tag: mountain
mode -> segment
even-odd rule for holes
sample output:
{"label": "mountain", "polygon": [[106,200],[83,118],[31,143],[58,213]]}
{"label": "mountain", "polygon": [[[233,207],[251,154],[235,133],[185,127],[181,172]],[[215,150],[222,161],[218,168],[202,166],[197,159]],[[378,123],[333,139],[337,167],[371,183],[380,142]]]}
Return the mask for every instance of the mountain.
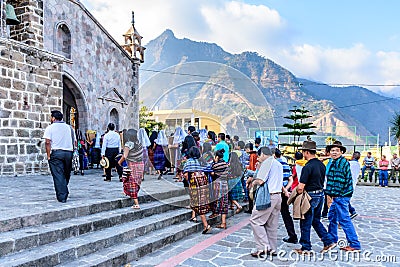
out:
{"label": "mountain", "polygon": [[399,100],[387,98],[361,87],[332,87],[328,85],[295,77],[290,71],[254,52],[244,52],[240,54],[230,54],[216,44],[176,38],[171,30],[167,30],[146,45],[146,59],[141,68],[141,79],[140,98],[149,108],[169,109],[194,108],[220,116],[229,133],[253,136],[255,129],[279,127],[288,120],[284,118],[293,106],[303,106],[310,111],[317,132],[322,142],[327,135],[338,136],[341,140],[345,139],[347,144],[362,144],[369,138],[367,142],[371,142],[371,136],[380,136],[380,142],[387,141],[389,121],[400,104]]}

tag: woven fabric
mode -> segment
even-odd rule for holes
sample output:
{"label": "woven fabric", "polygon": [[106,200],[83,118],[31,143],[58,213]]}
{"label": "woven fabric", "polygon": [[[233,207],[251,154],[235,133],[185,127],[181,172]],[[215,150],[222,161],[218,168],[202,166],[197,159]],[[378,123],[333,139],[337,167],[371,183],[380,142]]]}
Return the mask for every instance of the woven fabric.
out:
{"label": "woven fabric", "polygon": [[236,177],[238,178],[232,178],[228,180],[228,184],[229,190],[228,196],[229,200],[235,200],[237,201],[243,199],[243,190],[241,182],[241,177]]}
{"label": "woven fabric", "polygon": [[142,162],[128,162],[128,168],[124,168],[122,177],[124,193],[128,196],[135,199],[138,197],[138,193],[140,189],[141,182],[143,177],[144,167],[144,163]]}
{"label": "woven fabric", "polygon": [[203,215],[209,212],[210,208],[209,204],[210,202],[209,197],[209,193],[208,180],[206,175],[201,171],[197,171],[188,174],[190,174],[189,183],[190,206],[195,213],[199,215]]}
{"label": "woven fabric", "polygon": [[217,214],[227,214],[228,212],[228,184],[227,180],[219,179],[217,179],[217,180],[213,182],[214,186],[214,196],[217,198],[215,202],[213,211]]}

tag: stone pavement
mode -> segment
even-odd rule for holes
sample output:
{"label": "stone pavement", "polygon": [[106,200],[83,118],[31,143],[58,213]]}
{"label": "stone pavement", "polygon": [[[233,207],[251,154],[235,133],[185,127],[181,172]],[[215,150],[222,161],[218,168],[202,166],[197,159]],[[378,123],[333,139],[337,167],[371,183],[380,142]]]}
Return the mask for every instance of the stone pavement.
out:
{"label": "stone pavement", "polygon": [[[20,216],[25,216],[28,214],[36,214],[49,211],[54,211],[60,209],[64,209],[102,202],[102,201],[126,198],[122,193],[122,183],[119,181],[117,173],[113,173],[114,176],[111,182],[104,182],[102,176],[102,170],[98,169],[92,169],[85,171],[85,176],[77,175],[72,175],[69,186],[70,193],[66,204],[58,203],[55,197],[53,182],[51,175],[26,176],[10,177],[0,177],[0,221],[5,219],[14,218]],[[167,179],[157,180],[155,176],[146,175],[146,177],[142,184],[139,196],[150,195],[155,195],[156,193],[167,192],[176,189],[183,188],[182,183],[174,183],[171,175],[165,177]]]}
{"label": "stone pavement", "polygon": [[[353,220],[362,246],[362,252],[353,256],[336,249],[322,257],[319,252],[322,248],[322,244],[312,229],[312,237],[313,250],[317,252],[313,258],[302,258],[291,252],[293,248],[297,248],[301,245],[287,244],[280,240],[287,234],[281,219],[278,234],[278,257],[263,259],[254,258],[250,256],[251,249],[255,246],[250,225],[248,223],[249,215],[244,213],[237,215],[227,220],[229,228],[225,230],[213,229],[213,235],[206,235],[194,234],[144,257],[138,261],[129,263],[125,266],[200,266],[399,266],[400,258],[400,214],[398,188],[383,188],[364,186],[358,186],[352,203],[360,215]],[[341,246],[345,239],[343,231],[339,230]],[[295,227],[299,236],[299,223],[295,220]]]}

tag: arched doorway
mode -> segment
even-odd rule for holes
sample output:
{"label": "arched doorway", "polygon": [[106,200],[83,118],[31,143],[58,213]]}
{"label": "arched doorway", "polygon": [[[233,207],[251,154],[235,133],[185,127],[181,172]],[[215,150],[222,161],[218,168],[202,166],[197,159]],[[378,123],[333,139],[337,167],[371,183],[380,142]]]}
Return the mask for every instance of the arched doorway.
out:
{"label": "arched doorway", "polygon": [[71,78],[67,77],[67,75],[63,75],[63,107],[64,121],[69,124],[75,129],[80,129],[84,133],[88,128],[88,120],[84,116],[87,112],[86,102],[80,90]]}
{"label": "arched doorway", "polygon": [[116,130],[120,130],[119,127],[119,116],[118,112],[114,107],[110,112],[110,122],[113,123],[114,123],[115,127]]}

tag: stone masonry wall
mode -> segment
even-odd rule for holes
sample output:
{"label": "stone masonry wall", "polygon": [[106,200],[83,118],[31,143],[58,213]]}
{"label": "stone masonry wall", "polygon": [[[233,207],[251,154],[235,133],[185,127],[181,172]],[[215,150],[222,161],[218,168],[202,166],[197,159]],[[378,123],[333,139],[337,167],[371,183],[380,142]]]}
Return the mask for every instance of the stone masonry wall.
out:
{"label": "stone masonry wall", "polygon": [[0,39],[0,175],[33,174],[47,171],[47,160],[43,161],[45,152],[42,138],[44,130],[49,125],[50,110],[56,109],[60,110],[62,106],[62,58],[39,49],[34,48],[12,40]]}
{"label": "stone masonry wall", "polygon": [[[50,51],[57,51],[56,42],[58,24],[64,24],[70,29],[72,42],[71,47],[71,58],[72,64],[64,63],[64,72],[71,76],[76,82],[83,96],[87,109],[83,115],[85,121],[85,125],[79,125],[82,131],[89,129],[99,130],[104,131],[109,121],[110,111],[114,108],[118,111],[119,115],[121,128],[130,128],[138,126],[138,70],[139,64],[132,61],[127,55],[104,30],[104,29],[85,8],[79,1],[53,0],[46,0],[44,7],[44,47]],[[129,105],[128,107],[117,103],[99,100],[98,98],[115,87]],[[130,25],[129,20],[125,26],[128,31]]]}

